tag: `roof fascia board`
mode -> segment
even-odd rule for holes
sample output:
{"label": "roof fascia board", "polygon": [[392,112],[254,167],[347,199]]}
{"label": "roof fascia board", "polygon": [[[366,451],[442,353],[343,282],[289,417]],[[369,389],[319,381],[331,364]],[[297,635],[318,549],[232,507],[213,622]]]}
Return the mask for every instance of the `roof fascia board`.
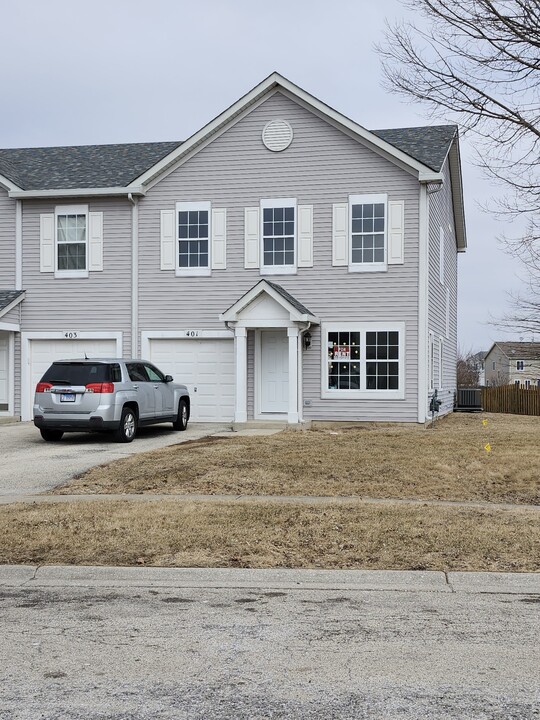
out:
{"label": "roof fascia board", "polygon": [[0,317],[4,316],[20,303],[25,297],[25,292],[24,292],[16,298],[8,305],[2,309],[0,311]]}
{"label": "roof fascia board", "polygon": [[440,182],[440,175],[429,168],[357,124],[292,83],[277,73],[273,73],[235,103],[188,139],[159,162],[132,182],[144,185],[163,172],[172,164],[209,138],[243,111],[268,94],[272,90],[285,90],[293,99],[302,101],[308,109],[317,111],[324,119],[333,121],[342,129],[348,129],[354,138],[362,141],[385,154],[395,162],[400,161],[406,169],[415,174],[421,182]]}
{"label": "roof fascia board", "polygon": [[[196,145],[187,149],[171,160],[148,181],[144,186],[145,193],[174,171],[184,164],[195,155],[202,150],[248,115],[279,90],[274,89],[256,100],[226,123],[203,139]],[[188,140],[181,146],[183,147],[190,141]],[[160,162],[165,162],[166,158]]]}
{"label": "roof fascia board", "polygon": [[278,85],[277,74],[274,73],[267,78],[223,112],[207,124],[155,165],[134,180],[134,183],[144,185],[167,169],[170,165],[196,147],[206,139],[214,134],[238,115],[264,97],[267,93]]}
{"label": "roof fascia board", "polygon": [[306,93],[307,100],[297,93],[291,91],[287,88],[283,88],[283,94],[334,127],[358,142],[360,140],[371,149],[391,162],[416,177],[422,182],[442,182],[442,175],[434,171],[372,133]]}
{"label": "roof fascia board", "polygon": [[450,176],[452,194],[454,218],[454,224],[456,231],[456,240],[458,252],[465,252],[467,247],[467,241],[465,219],[464,205],[463,186],[458,138],[455,137],[450,148],[447,159]]}
{"label": "roof fascia board", "polygon": [[4,187],[8,192],[8,194],[12,192],[18,191],[22,191],[22,189],[10,180],[5,176],[0,174],[0,186]]}
{"label": "roof fascia board", "polygon": [[75,197],[108,196],[113,196],[144,195],[146,194],[146,189],[140,186],[132,185],[134,186],[122,187],[94,188],[78,188],[60,189],[38,190],[22,190],[10,191],[8,196],[17,199],[48,198]]}
{"label": "roof fascia board", "polygon": [[317,320],[314,316],[301,313],[279,293],[273,288],[263,279],[243,296],[238,300],[227,310],[218,317],[222,321],[236,321],[238,314],[253,302],[260,295],[264,293],[271,297],[271,298],[289,312],[291,320],[305,322]]}

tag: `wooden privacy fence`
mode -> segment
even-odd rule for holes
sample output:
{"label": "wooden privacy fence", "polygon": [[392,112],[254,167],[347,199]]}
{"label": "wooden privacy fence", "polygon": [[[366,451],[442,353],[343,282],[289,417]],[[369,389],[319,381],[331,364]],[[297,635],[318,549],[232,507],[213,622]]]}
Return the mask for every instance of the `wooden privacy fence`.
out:
{"label": "wooden privacy fence", "polygon": [[521,388],[517,386],[507,385],[509,386],[489,387],[482,388],[482,407],[484,411],[528,415],[540,415],[540,388]]}

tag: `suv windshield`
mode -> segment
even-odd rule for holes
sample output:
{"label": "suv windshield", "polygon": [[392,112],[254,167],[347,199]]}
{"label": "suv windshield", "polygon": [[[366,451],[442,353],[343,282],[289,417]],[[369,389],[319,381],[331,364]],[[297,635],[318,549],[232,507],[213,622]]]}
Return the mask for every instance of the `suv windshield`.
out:
{"label": "suv windshield", "polygon": [[111,373],[112,368],[111,365],[102,363],[70,362],[55,362],[42,377],[41,381],[53,384],[57,384],[77,386],[85,386],[90,383],[103,382],[109,382],[117,380],[117,373]]}

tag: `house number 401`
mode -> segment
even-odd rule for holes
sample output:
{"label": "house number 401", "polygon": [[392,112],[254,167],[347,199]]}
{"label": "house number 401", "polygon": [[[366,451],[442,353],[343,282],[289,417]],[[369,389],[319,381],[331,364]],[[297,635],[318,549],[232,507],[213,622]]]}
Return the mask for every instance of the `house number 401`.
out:
{"label": "house number 401", "polygon": [[198,337],[199,335],[199,331],[197,330],[189,330],[185,332],[186,337]]}

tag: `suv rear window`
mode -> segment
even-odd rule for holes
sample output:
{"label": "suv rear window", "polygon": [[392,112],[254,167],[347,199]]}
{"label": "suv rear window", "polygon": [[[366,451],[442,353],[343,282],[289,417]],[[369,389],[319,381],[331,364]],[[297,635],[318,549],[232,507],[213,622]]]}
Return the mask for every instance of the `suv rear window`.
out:
{"label": "suv rear window", "polygon": [[90,383],[103,382],[117,382],[121,380],[120,368],[118,364],[111,365],[102,363],[70,362],[55,362],[42,377],[41,381],[53,384],[63,384],[75,386],[85,386]]}

